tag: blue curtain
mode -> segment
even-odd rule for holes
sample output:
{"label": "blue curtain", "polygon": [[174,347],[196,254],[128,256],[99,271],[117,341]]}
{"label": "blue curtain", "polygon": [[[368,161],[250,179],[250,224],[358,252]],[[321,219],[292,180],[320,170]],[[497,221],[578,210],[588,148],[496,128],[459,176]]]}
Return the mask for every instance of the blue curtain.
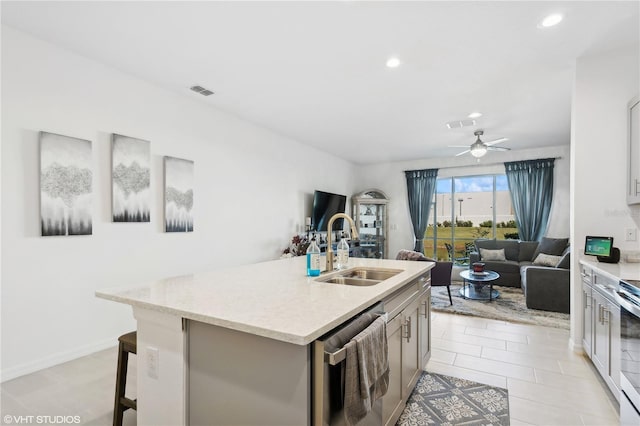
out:
{"label": "blue curtain", "polygon": [[540,241],[545,234],[548,224],[553,195],[553,180],[554,158],[512,162],[504,162],[508,184],[513,204],[520,239],[527,241]]}
{"label": "blue curtain", "polygon": [[424,251],[424,235],[427,227],[428,219],[433,197],[436,189],[437,173],[439,169],[426,169],[422,170],[405,171],[407,183],[408,198],[409,210],[414,232],[415,244],[414,250],[423,253]]}

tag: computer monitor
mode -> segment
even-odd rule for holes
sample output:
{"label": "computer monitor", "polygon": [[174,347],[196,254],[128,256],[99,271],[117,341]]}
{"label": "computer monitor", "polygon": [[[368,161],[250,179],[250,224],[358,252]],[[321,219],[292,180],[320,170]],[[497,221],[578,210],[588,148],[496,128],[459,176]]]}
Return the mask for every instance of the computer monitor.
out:
{"label": "computer monitor", "polygon": [[611,257],[612,252],[613,248],[613,237],[586,236],[584,254],[587,255],[599,256],[600,257],[607,258]]}

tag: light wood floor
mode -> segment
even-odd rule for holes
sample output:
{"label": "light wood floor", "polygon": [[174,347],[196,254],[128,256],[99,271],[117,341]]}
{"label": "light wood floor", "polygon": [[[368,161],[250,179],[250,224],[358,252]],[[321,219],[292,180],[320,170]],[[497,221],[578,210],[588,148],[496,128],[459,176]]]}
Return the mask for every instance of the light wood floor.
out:
{"label": "light wood floor", "polygon": [[[434,313],[432,317],[432,357],[427,366],[428,371],[467,379],[509,389],[511,425],[619,425],[619,418],[605,386],[598,378],[588,359],[568,350],[569,331],[454,315]],[[1,411],[3,424],[5,415],[16,416],[42,415],[57,416],[80,416],[82,425],[111,425],[112,417],[117,352],[115,348],[107,350],[6,382],[1,385]],[[127,390],[128,396],[135,396],[135,356],[131,356]],[[124,425],[136,425],[135,411],[129,410],[125,412]]]}

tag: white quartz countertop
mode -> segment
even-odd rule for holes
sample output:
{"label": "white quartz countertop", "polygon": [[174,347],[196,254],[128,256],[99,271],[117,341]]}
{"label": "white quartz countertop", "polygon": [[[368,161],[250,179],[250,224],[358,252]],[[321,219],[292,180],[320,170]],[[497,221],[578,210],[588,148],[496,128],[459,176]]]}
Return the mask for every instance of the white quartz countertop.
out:
{"label": "white quartz countertop", "polygon": [[616,280],[640,280],[640,263],[626,263],[622,262],[614,264],[599,262],[595,257],[587,256],[582,256],[580,259],[580,263],[594,269],[602,274],[606,275],[610,278]]}
{"label": "white quartz countertop", "polygon": [[168,278],[131,287],[110,288],[96,291],[98,297],[142,308],[160,311],[189,319],[300,345],[306,345],[426,272],[433,267],[434,262],[421,262],[350,258],[349,268],[361,266],[404,270],[398,275],[372,286],[352,286],[318,282],[316,277],[306,277],[306,257],[291,258]]}

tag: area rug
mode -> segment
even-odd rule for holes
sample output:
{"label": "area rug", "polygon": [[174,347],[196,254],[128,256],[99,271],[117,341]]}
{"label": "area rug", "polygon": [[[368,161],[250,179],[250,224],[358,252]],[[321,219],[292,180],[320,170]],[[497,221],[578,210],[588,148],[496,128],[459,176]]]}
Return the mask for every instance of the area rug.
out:
{"label": "area rug", "polygon": [[510,425],[509,414],[508,393],[506,389],[486,385],[466,380],[433,373],[423,372],[396,425],[404,426],[425,425],[463,425],[467,426],[494,425]]}
{"label": "area rug", "polygon": [[454,285],[450,287],[454,306],[450,305],[446,287],[432,287],[432,311],[452,313],[526,324],[538,325],[564,329],[570,329],[569,314],[552,312],[530,309],[526,307],[525,298],[521,288],[496,286],[501,296],[492,302],[477,300],[464,299],[459,293],[460,285]]}

